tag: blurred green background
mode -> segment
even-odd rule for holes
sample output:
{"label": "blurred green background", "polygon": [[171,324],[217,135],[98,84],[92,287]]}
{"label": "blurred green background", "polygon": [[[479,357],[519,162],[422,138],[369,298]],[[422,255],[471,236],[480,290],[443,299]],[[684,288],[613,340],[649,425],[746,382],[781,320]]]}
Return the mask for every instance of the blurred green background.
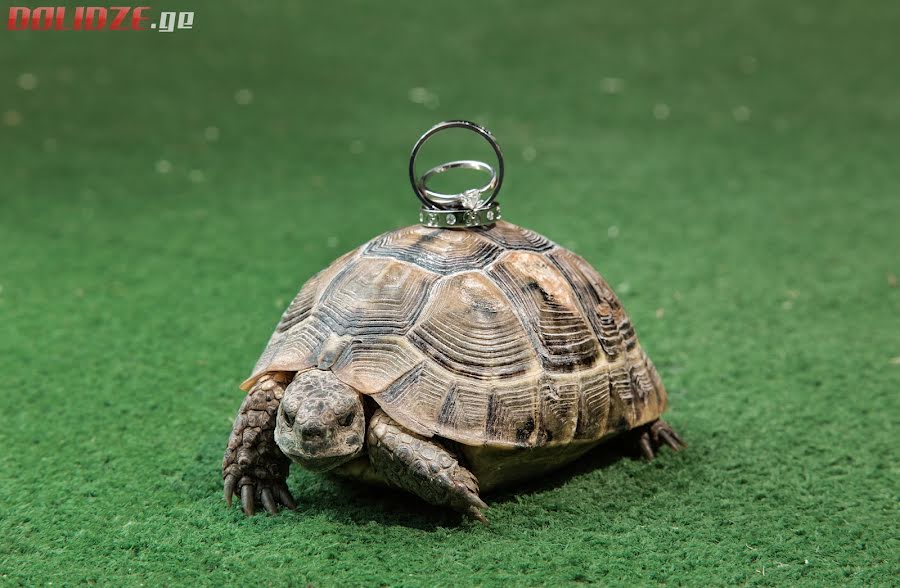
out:
{"label": "blurred green background", "polygon": [[[899,576],[897,430],[900,375],[900,164],[900,3],[884,1],[509,2],[204,2],[152,4],[154,16],[165,8],[196,11],[194,30],[173,33],[0,31],[0,423],[0,584],[5,585],[471,585],[893,585]],[[506,152],[507,174],[502,199],[507,217],[585,255],[617,290],[670,391],[670,421],[691,444],[682,454],[664,453],[651,464],[601,450],[559,475],[489,499],[491,527],[480,526],[407,498],[295,471],[289,479],[299,510],[247,519],[221,501],[220,461],[244,379],[298,285],[346,250],[418,216],[406,175],[407,153],[421,131],[447,118],[471,118],[492,128]]]}

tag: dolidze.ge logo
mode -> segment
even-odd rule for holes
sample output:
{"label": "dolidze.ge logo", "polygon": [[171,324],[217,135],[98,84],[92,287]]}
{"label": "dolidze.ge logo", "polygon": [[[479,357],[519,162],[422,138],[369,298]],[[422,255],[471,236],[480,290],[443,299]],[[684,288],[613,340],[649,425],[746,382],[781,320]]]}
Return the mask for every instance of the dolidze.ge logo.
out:
{"label": "dolidze.ge logo", "polygon": [[161,12],[157,22],[151,22],[148,28],[142,24],[152,19],[147,13],[152,9],[148,6],[128,7],[124,6],[104,7],[82,7],[44,6],[31,8],[27,7],[14,6],[9,8],[8,30],[61,31],[127,31],[155,30],[159,32],[173,32],[177,30],[192,30],[194,19],[194,12]]}

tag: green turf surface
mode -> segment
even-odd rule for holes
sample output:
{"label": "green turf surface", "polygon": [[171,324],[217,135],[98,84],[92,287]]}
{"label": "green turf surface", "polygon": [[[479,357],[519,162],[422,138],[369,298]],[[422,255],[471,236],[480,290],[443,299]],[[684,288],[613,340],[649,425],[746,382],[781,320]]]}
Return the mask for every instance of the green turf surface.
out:
{"label": "green turf surface", "polygon": [[[900,419],[900,236],[900,89],[897,3],[773,2],[458,2],[440,7],[416,3],[193,3],[196,30],[182,33],[0,33],[0,431],[0,585],[305,585],[529,585],[596,582],[617,585],[892,585],[898,578],[897,426]],[[349,248],[417,217],[405,170],[407,151],[420,132],[439,119],[477,119],[495,131],[507,153],[508,173],[502,197],[508,219],[536,230],[587,257],[616,289],[670,391],[670,420],[691,445],[680,455],[664,452],[652,465],[598,451],[578,467],[490,500],[490,528],[401,496],[347,485],[297,470],[289,480],[299,511],[247,519],[221,502],[220,459],[241,394],[238,390],[284,308],[304,280]]]}

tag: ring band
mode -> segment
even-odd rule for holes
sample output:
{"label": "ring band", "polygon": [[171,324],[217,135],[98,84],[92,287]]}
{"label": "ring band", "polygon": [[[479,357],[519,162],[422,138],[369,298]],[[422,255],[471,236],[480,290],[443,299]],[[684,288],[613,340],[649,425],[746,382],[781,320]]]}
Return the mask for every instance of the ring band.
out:
{"label": "ring band", "polygon": [[430,199],[424,190],[423,183],[418,179],[415,169],[416,158],[421,147],[430,137],[441,131],[452,128],[463,128],[474,132],[482,136],[492,147],[497,157],[498,165],[496,172],[496,178],[490,196],[479,205],[483,207],[489,207],[495,200],[502,185],[504,173],[504,162],[501,149],[491,133],[482,127],[469,121],[459,120],[441,122],[424,133],[415,144],[410,155],[409,166],[409,178],[413,189],[417,197],[422,203],[424,208],[428,210],[451,210],[453,203],[449,202]]}
{"label": "ring band", "polygon": [[502,218],[499,203],[495,201],[488,206],[474,210],[440,210],[422,207],[420,211],[419,221],[426,227],[441,228],[469,228],[490,225]]}
{"label": "ring band", "polygon": [[[493,190],[497,181],[497,174],[493,167],[483,162],[474,160],[458,160],[436,166],[424,173],[418,181],[418,188],[430,201],[447,205],[462,206],[466,209],[473,210],[480,207],[484,204],[481,200],[482,195]],[[440,193],[429,189],[427,185],[430,178],[454,169],[468,169],[490,173],[490,179],[483,187],[467,190],[461,193],[453,194]]]}

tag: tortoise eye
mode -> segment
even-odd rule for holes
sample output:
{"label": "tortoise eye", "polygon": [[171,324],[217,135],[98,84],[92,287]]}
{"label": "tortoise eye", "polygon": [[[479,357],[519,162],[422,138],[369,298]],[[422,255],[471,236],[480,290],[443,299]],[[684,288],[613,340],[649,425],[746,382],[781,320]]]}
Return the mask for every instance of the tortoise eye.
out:
{"label": "tortoise eye", "polygon": [[290,427],[293,427],[296,415],[292,412],[288,410],[286,406],[282,405],[282,414],[286,424]]}
{"label": "tortoise eye", "polygon": [[339,425],[345,427],[349,426],[353,423],[355,415],[354,412],[350,412],[342,417],[338,420]]}

